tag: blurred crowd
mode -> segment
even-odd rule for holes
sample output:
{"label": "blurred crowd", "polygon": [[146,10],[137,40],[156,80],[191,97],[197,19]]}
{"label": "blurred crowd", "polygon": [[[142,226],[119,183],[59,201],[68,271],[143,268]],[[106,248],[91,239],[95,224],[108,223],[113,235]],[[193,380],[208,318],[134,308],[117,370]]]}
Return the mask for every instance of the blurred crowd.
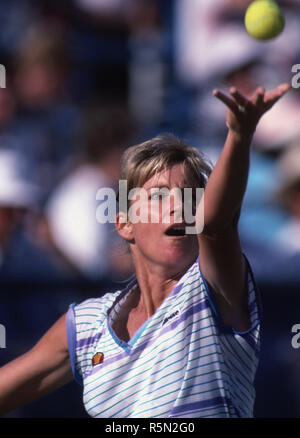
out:
{"label": "blurred crowd", "polygon": [[[284,9],[286,23],[284,32],[274,40],[267,42],[256,41],[244,31],[243,17],[250,0],[206,0],[185,2],[181,0],[177,2],[176,26],[177,31],[175,36],[177,51],[176,72],[192,95],[192,122],[190,132],[201,149],[207,150],[208,156],[216,160],[220,151],[226,128],[224,124],[225,111],[223,105],[212,99],[212,89],[219,88],[227,93],[230,86],[238,87],[245,95],[251,95],[256,88],[261,85],[267,90],[275,87],[282,82],[291,82],[292,75],[292,66],[299,63],[300,48],[299,43],[299,11],[300,3],[296,1],[278,1]],[[240,222],[240,233],[245,253],[249,258],[258,282],[279,283],[300,282],[299,268],[300,264],[299,192],[300,172],[300,98],[299,89],[292,89],[260,122],[253,141],[252,161],[248,186]]]}
{"label": "blurred crowd", "polygon": [[[96,222],[97,190],[102,187],[117,188],[121,153],[126,147],[162,132],[170,131],[204,151],[213,164],[217,159],[226,136],[225,107],[211,95],[214,88],[225,90],[234,85],[248,96],[260,85],[268,89],[292,80],[292,66],[300,62],[299,30],[300,4],[298,0],[277,0],[285,12],[286,24],[284,32],[275,40],[265,43],[251,39],[244,29],[243,17],[250,0],[54,0],[2,0],[0,7],[0,62],[6,68],[6,88],[0,89],[0,282],[28,282],[99,281],[106,278],[122,282],[132,275],[132,264],[127,249],[116,234],[113,224],[100,224]],[[260,284],[300,285],[300,89],[292,89],[261,122],[254,137],[252,161],[248,186],[240,222],[240,233],[244,251]]]}
{"label": "blurred crowd", "polygon": [[143,129],[150,129],[157,122],[162,110],[163,74],[161,36],[161,17],[158,5],[151,1],[94,1],[38,2],[26,0],[1,2],[0,56],[6,69],[7,87],[0,91],[0,280],[29,281],[80,277],[91,281],[108,276],[123,280],[132,270],[127,250],[121,244],[112,225],[96,223],[96,191],[102,187],[115,187],[118,181],[120,158],[123,150],[143,136]]}
{"label": "blurred crowd", "polygon": [[[95,218],[96,201],[95,192],[102,186],[117,186],[120,158],[125,147],[162,131],[171,131],[204,150],[211,161],[216,161],[225,137],[224,107],[212,97],[212,89],[217,87],[226,90],[233,84],[248,96],[259,84],[269,89],[284,81],[291,82],[291,67],[298,61],[299,19],[297,0],[282,1],[286,18],[286,28],[282,35],[272,42],[262,43],[249,37],[243,27],[243,15],[250,0],[199,0],[161,2],[153,0],[70,0],[63,2],[11,1],[1,2],[0,19],[0,56],[6,71],[6,87],[0,90],[0,278],[7,280],[33,280],[81,277],[92,280],[106,276],[124,280],[131,271],[131,262],[126,250],[116,235],[112,224],[99,225]],[[299,271],[295,268],[300,256],[299,222],[300,140],[300,101],[297,90],[292,90],[261,122],[254,141],[253,163],[240,228],[244,246],[258,278],[263,281],[299,281]]]}

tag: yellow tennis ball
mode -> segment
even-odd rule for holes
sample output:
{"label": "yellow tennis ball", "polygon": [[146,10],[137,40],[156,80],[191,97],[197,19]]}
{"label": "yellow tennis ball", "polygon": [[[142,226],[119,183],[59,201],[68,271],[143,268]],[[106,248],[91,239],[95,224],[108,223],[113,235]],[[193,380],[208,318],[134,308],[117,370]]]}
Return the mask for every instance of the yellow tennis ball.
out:
{"label": "yellow tennis ball", "polygon": [[254,0],[248,7],[245,14],[245,26],[248,33],[253,37],[260,40],[269,40],[274,38],[280,34],[284,28],[285,22],[284,16],[278,4],[273,1],[269,0]]}

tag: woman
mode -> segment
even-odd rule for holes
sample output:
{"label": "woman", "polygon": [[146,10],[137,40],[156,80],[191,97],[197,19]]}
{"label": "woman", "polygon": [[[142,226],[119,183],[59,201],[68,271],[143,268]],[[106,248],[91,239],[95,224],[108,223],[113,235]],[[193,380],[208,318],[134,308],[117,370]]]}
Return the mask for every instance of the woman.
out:
{"label": "woman", "polygon": [[[6,412],[58,388],[75,377],[84,384],[84,401],[88,414],[97,417],[248,417],[253,414],[254,392],[253,382],[257,366],[259,345],[259,321],[257,299],[251,273],[240,248],[237,225],[248,174],[250,143],[259,119],[289,88],[289,84],[282,84],[269,93],[259,87],[249,100],[232,87],[229,97],[216,89],[213,94],[228,107],[227,118],[228,135],[220,157],[212,172],[195,150],[170,137],[159,137],[130,149],[125,153],[122,165],[122,178],[128,181],[128,190],[141,187],[148,196],[139,203],[140,214],[147,207],[156,220],[150,221],[136,221],[122,209],[118,212],[116,220],[117,231],[129,244],[134,262],[136,277],[125,290],[107,294],[98,299],[91,299],[77,306],[71,306],[67,314],[60,318],[32,350],[2,368],[0,374],[0,412]],[[188,234],[182,213],[185,202],[179,195],[186,188],[202,188],[205,184],[205,203],[203,211],[203,197],[197,208],[195,224],[199,234]],[[168,196],[167,209],[163,200],[164,193],[170,194],[173,188],[174,196]]]}

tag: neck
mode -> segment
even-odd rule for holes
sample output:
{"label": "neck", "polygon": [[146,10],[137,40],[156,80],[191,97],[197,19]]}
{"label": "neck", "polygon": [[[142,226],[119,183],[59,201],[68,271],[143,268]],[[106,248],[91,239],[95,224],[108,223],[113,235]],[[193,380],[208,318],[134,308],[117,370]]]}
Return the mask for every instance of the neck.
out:
{"label": "neck", "polygon": [[136,260],[133,253],[133,257],[138,285],[139,290],[137,291],[136,306],[137,309],[145,314],[147,318],[153,315],[157,309],[167,297],[184,273],[177,274],[173,276],[160,266],[156,270],[155,267],[141,262],[141,260]]}

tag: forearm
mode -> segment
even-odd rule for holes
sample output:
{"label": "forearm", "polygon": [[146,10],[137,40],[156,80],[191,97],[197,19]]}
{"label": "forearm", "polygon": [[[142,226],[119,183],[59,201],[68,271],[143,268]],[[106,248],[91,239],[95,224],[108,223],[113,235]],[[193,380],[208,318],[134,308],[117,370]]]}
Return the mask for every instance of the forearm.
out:
{"label": "forearm", "polygon": [[54,391],[72,380],[72,372],[66,359],[60,365],[54,364],[45,365],[45,359],[36,359],[34,354],[31,351],[0,368],[0,417],[14,409],[27,404],[49,393]]}
{"label": "forearm", "polygon": [[0,415],[3,415],[11,410],[28,403],[49,393],[69,382],[73,379],[71,365],[68,352],[65,324],[65,315],[57,321],[31,350],[0,368]]}
{"label": "forearm", "polygon": [[221,233],[233,224],[237,215],[240,210],[247,185],[249,169],[251,137],[242,137],[229,130],[224,147],[207,183],[204,193],[204,233],[213,234]]}

